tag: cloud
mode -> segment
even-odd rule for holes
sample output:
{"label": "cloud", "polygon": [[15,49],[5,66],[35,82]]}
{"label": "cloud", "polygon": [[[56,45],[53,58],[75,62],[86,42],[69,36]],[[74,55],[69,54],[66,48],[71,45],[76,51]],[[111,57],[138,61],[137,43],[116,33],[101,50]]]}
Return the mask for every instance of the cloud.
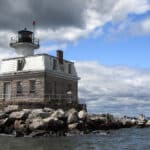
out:
{"label": "cloud", "polygon": [[129,30],[132,35],[146,35],[150,34],[150,18],[146,18],[146,19],[141,20],[137,22],[133,23],[130,25]]}
{"label": "cloud", "polygon": [[129,68],[124,66],[106,66],[102,65],[97,62],[77,62],[76,65],[78,73],[81,78],[79,82],[79,93],[80,101],[82,102],[86,102],[88,107],[88,110],[95,113],[105,113],[110,112],[114,114],[127,115],[133,115],[131,116],[137,115],[141,113],[145,113],[146,115],[150,115],[149,110],[150,98],[149,100],[150,94],[150,70],[142,70],[133,68]]}
{"label": "cloud", "polygon": [[[111,29],[110,33],[117,36],[121,33],[135,36],[149,34],[150,30],[149,26],[150,24],[149,17],[139,21],[130,20],[128,16],[131,15],[141,15],[147,13],[150,9],[150,5],[149,0],[73,0],[4,0],[0,0],[0,53],[1,51],[0,59],[6,57],[13,56],[15,55],[9,46],[10,37],[19,30],[25,27],[32,29],[32,21],[36,19],[36,35],[42,42],[42,43],[51,41],[59,44],[52,45],[46,44],[42,44],[41,48],[38,52],[40,53],[45,52],[59,48],[65,48],[68,43],[77,41],[77,40],[91,36],[96,37],[103,34],[103,28],[107,23],[111,23],[115,27]],[[113,67],[104,66],[95,62],[81,62],[77,64],[78,72],[82,79],[79,84],[80,90],[80,98],[87,101],[88,107],[91,111],[103,112],[107,111],[111,112],[126,113],[139,111],[148,113],[148,108],[146,105],[149,101],[150,82],[149,75],[150,75],[149,71],[139,70],[133,68],[113,66]]]}
{"label": "cloud", "polygon": [[48,53],[50,51],[61,49],[65,49],[67,45],[68,44],[63,43],[65,44],[54,44],[50,46],[44,46],[37,50],[36,51],[35,53],[39,54],[40,53]]}
{"label": "cloud", "polygon": [[114,40],[115,39],[121,39],[126,38],[130,36],[133,37],[138,36],[142,36],[149,35],[150,33],[150,17],[149,17],[135,21],[132,20],[134,19],[129,19],[125,21],[118,23],[120,24],[114,25],[110,28],[109,28],[107,37],[110,39]]}
{"label": "cloud", "polygon": [[66,44],[69,42],[75,42],[81,38],[85,38],[91,35],[94,37],[102,33],[102,29],[107,23],[112,22],[117,22],[126,18],[131,14],[137,14],[137,15],[146,13],[150,9],[150,5],[149,0],[89,0],[83,0],[85,1],[77,0],[41,0],[43,1],[37,0],[11,0],[13,1],[7,0],[0,0],[0,21],[1,19],[0,28],[0,37],[4,37],[0,39],[0,47],[6,50],[9,42],[9,33],[14,33],[18,30],[24,28],[25,26],[32,30],[32,21],[36,19],[37,25],[36,29],[37,33],[36,34],[40,39],[42,41],[48,40],[58,42],[62,44]]}

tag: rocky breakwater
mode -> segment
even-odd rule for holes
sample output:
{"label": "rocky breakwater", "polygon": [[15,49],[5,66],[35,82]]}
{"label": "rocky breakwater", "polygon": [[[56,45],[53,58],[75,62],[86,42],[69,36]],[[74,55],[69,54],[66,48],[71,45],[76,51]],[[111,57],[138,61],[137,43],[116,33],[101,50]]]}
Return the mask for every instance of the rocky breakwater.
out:
{"label": "rocky breakwater", "polygon": [[[123,118],[117,118],[110,114],[88,114],[85,110],[77,111],[77,110],[73,108],[67,111],[60,109],[55,110],[50,108],[38,109],[21,109],[16,105],[8,105],[0,114],[0,133],[3,134],[11,134],[17,136],[30,136],[34,137],[37,136],[67,136],[77,134],[86,134],[100,130],[106,130],[123,128],[130,127],[134,127],[138,126],[138,119],[133,119],[125,117]],[[149,127],[150,125],[150,120],[145,120],[144,118],[144,126]]]}

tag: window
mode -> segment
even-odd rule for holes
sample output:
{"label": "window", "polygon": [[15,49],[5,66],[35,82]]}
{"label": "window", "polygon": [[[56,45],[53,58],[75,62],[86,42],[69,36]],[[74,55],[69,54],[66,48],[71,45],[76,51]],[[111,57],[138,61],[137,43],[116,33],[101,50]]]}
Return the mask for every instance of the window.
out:
{"label": "window", "polygon": [[72,72],[72,65],[70,64],[68,64],[68,73],[71,74]]}
{"label": "window", "polygon": [[31,93],[35,93],[36,86],[35,85],[35,80],[30,80],[30,88],[29,92]]}
{"label": "window", "polygon": [[57,68],[57,60],[55,59],[53,59],[53,70],[56,70]]}
{"label": "window", "polygon": [[53,84],[55,85],[53,85],[54,87],[54,94],[58,93],[57,92],[57,88],[56,85],[57,87],[56,82],[55,80]]}
{"label": "window", "polygon": [[67,91],[72,91],[72,84],[68,84],[67,87]]}
{"label": "window", "polygon": [[19,71],[23,70],[24,64],[24,60],[21,60],[21,59],[17,61],[17,71]]}
{"label": "window", "polygon": [[61,65],[59,66],[61,71],[64,72],[64,67],[65,66]]}
{"label": "window", "polygon": [[23,92],[22,86],[22,82],[20,81],[19,80],[16,84],[16,94],[18,95],[22,95],[22,90]]}

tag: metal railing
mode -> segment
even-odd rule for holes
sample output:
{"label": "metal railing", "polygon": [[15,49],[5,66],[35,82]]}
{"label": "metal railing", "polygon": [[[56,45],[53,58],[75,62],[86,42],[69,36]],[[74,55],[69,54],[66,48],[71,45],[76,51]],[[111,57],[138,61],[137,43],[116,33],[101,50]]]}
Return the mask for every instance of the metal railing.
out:
{"label": "metal railing", "polygon": [[[10,44],[11,45],[15,44],[20,42],[18,38],[19,37],[11,37]],[[34,37],[35,38],[32,38],[31,42],[28,42],[34,44],[38,46],[39,46],[39,39]]]}

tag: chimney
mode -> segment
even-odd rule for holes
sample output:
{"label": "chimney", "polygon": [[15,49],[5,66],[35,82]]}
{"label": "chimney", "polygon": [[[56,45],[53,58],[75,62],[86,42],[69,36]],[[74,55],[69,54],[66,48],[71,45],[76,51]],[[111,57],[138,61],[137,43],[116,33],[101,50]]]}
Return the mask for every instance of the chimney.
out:
{"label": "chimney", "polygon": [[59,64],[63,64],[63,51],[61,50],[57,50],[57,57]]}

